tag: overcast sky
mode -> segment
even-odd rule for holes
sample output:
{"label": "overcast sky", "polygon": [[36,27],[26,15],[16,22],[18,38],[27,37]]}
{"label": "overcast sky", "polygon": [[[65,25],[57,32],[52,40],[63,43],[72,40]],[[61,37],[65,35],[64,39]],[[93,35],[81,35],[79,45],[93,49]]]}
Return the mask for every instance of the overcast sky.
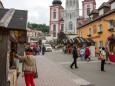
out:
{"label": "overcast sky", "polygon": [[[13,8],[23,10],[28,10],[28,22],[41,24],[46,23],[48,26],[49,24],[49,17],[50,15],[49,12],[50,14],[49,10],[50,12],[49,8],[50,10],[49,6],[53,4],[52,3],[53,0],[1,0],[5,8]],[[97,9],[103,2],[109,1],[107,0],[96,0],[97,6],[96,4]],[[63,4],[62,5],[65,9],[65,1],[67,0],[61,0]],[[84,0],[79,0],[80,8],[81,10],[81,4],[82,6],[81,2]]]}

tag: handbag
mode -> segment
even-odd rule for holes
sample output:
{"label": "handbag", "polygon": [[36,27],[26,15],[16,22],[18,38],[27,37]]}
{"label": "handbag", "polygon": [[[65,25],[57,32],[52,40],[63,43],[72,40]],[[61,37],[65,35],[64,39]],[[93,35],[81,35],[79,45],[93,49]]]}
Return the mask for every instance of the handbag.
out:
{"label": "handbag", "polygon": [[34,79],[38,78],[38,74],[36,70],[36,73],[34,75]]}

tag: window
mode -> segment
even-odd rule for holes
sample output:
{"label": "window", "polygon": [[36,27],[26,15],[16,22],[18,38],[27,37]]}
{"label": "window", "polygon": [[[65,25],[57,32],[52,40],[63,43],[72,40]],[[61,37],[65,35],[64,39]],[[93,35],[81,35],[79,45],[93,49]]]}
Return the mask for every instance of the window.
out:
{"label": "window", "polygon": [[72,22],[70,20],[69,25],[69,30],[72,30],[73,26],[72,27]]}
{"label": "window", "polygon": [[103,15],[104,14],[104,10],[102,8],[99,12],[99,15]]}
{"label": "window", "polygon": [[56,16],[56,12],[53,12],[53,17],[55,20]]}
{"label": "window", "polygon": [[93,33],[95,34],[97,32],[96,27],[96,25],[94,25],[93,28]]}
{"label": "window", "polygon": [[53,37],[56,37],[56,25],[54,23],[53,28]]}
{"label": "window", "polygon": [[87,15],[91,14],[90,13],[90,8],[87,8]]}
{"label": "window", "polygon": [[80,37],[82,37],[82,32],[80,32]]}
{"label": "window", "polygon": [[91,28],[89,28],[88,33],[88,35],[91,35]]}
{"label": "window", "polygon": [[72,1],[70,0],[70,6],[72,6]]}
{"label": "window", "polygon": [[114,27],[114,20],[109,20],[109,29],[113,29]]}
{"label": "window", "polygon": [[98,32],[102,32],[102,24],[101,24],[99,25],[98,26]]}
{"label": "window", "polygon": [[98,44],[101,49],[103,46],[103,41],[99,41],[99,44]]}
{"label": "window", "polygon": [[64,29],[64,24],[61,24],[61,30],[63,33]]}
{"label": "window", "polygon": [[115,9],[115,3],[114,1],[111,5],[111,10]]}
{"label": "window", "polygon": [[70,20],[71,18],[71,13],[70,15]]}

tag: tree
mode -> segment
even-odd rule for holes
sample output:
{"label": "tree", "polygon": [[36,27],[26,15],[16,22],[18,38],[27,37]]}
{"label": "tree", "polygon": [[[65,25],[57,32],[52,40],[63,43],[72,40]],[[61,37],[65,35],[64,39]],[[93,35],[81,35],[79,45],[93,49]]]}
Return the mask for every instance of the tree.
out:
{"label": "tree", "polygon": [[67,38],[65,33],[64,32],[60,32],[59,34],[58,32],[58,42],[61,43],[62,43],[63,40]]}
{"label": "tree", "polygon": [[45,24],[40,24],[32,23],[28,22],[28,28],[29,28],[41,31],[45,33],[49,33],[49,26],[48,26]]}

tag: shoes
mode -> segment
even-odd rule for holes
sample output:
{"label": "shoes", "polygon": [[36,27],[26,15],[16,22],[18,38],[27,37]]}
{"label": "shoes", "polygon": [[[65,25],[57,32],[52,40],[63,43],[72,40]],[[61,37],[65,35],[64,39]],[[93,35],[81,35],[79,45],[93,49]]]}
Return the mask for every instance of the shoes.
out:
{"label": "shoes", "polygon": [[74,67],[77,68],[79,67]]}
{"label": "shoes", "polygon": [[100,70],[104,72],[106,71],[104,70]]}
{"label": "shoes", "polygon": [[71,65],[70,67],[72,69],[73,69]]}

